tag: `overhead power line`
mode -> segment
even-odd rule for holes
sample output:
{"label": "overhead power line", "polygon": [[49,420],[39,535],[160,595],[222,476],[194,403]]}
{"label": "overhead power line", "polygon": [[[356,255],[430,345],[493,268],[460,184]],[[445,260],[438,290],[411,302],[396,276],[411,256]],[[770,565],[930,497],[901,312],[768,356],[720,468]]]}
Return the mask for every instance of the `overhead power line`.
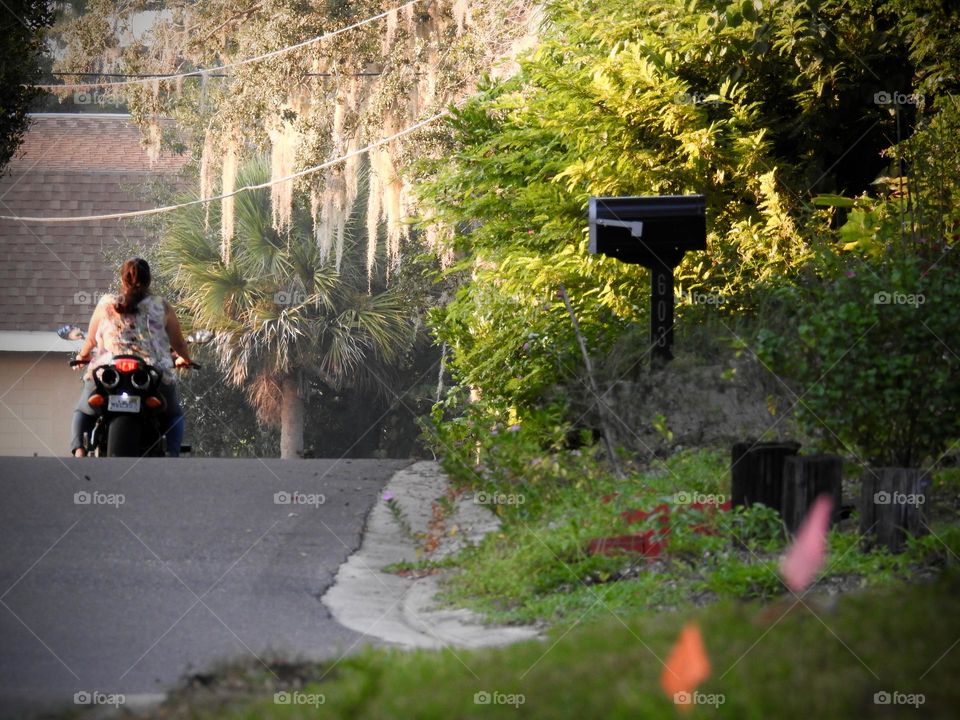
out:
{"label": "overhead power line", "polygon": [[208,202],[218,201],[246,191],[266,188],[284,182],[291,181],[327,168],[345,160],[391,142],[433,122],[448,114],[450,110],[446,110],[420,121],[392,135],[374,142],[364,147],[350,152],[337,158],[278,179],[239,188],[232,192],[205,199],[199,199],[182,203],[138,211],[97,215],[67,217],[13,216],[0,216],[0,220],[20,221],[26,223],[77,223],[142,217],[160,214]]}
{"label": "overhead power line", "polygon": [[349,31],[363,26],[397,12],[422,0],[410,0],[401,5],[334,31],[320,35],[304,41],[249,58],[203,70],[163,75],[157,75],[148,77],[101,83],[67,84],[43,84],[31,86],[41,89],[50,90],[62,90],[85,89],[94,85],[98,87],[127,86],[147,83],[162,79],[169,80],[207,74],[212,72],[221,71],[260,61],[302,48],[332,38]]}
{"label": "overhead power line", "polygon": [[[73,72],[50,72],[54,75],[86,77],[94,76],[103,77],[135,78],[158,79],[164,79],[172,76],[164,74],[130,73]],[[336,76],[380,76],[382,72],[345,72],[341,73],[325,72],[323,73],[303,73],[307,76],[331,77]],[[218,78],[231,77],[226,73],[213,73],[199,70],[183,75],[184,78],[205,76]],[[66,86],[60,85],[36,87],[52,87],[61,88]]]}

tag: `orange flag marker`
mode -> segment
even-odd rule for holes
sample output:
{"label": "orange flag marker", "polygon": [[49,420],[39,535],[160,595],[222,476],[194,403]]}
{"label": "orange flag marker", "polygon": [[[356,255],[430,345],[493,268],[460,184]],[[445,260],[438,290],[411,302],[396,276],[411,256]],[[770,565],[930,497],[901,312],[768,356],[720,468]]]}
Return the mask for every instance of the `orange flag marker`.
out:
{"label": "orange flag marker", "polygon": [[691,693],[710,675],[711,667],[702,639],[699,627],[695,622],[689,622],[682,629],[667,659],[660,681],[664,693],[682,709],[690,709]]}
{"label": "orange flag marker", "polygon": [[798,593],[808,587],[823,564],[826,550],[826,538],[832,510],[832,498],[828,495],[821,495],[815,500],[797,533],[795,540],[780,563],[780,572],[786,584],[794,593]]}

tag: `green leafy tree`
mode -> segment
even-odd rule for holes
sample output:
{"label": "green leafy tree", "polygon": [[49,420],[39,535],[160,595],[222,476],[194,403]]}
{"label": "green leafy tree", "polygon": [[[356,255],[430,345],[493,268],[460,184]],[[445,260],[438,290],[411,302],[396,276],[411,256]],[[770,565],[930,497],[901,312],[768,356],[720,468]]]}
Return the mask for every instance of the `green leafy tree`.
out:
{"label": "green leafy tree", "polygon": [[44,46],[45,30],[53,23],[54,14],[45,0],[9,0],[0,7],[0,104],[3,110],[0,114],[0,174],[5,169],[20,143],[29,123],[28,113],[32,104],[42,93],[30,85],[39,83],[42,73],[42,55]]}
{"label": "green leafy tree", "polygon": [[[262,189],[241,193],[236,200],[236,233],[230,262],[222,262],[216,212],[212,210],[208,226],[203,206],[195,205],[177,214],[166,228],[162,244],[166,269],[182,301],[193,315],[194,325],[215,331],[217,358],[229,381],[243,388],[261,420],[281,425],[281,458],[302,455],[305,409],[305,390],[311,378],[333,388],[350,387],[362,381],[368,361],[394,359],[409,346],[412,335],[411,318],[394,290],[369,289],[367,276],[355,251],[345,255],[340,270],[322,262],[303,198],[295,198],[293,220],[289,233],[279,234],[272,228],[269,190]],[[270,175],[266,161],[259,159],[243,164],[237,178],[242,186],[264,183]]]}
{"label": "green leafy tree", "polygon": [[[452,303],[432,316],[437,334],[453,351],[451,366],[460,380],[506,405],[540,404],[556,383],[567,383],[579,363],[569,319],[555,293],[561,283],[567,286],[593,353],[604,356],[633,325],[645,324],[649,282],[646,271],[587,254],[586,209],[588,196],[704,193],[708,202],[708,251],[688,254],[678,271],[679,292],[704,291],[726,298],[718,312],[748,316],[762,306],[771,288],[788,283],[823,242],[826,214],[810,202],[821,192],[862,193],[889,162],[882,154],[900,130],[906,137],[917,120],[918,106],[901,107],[898,116],[882,103],[883,93],[910,92],[918,60],[911,54],[916,26],[902,22],[905,11],[887,0],[786,0],[782,2],[694,0],[557,0],[546,4],[540,43],[514,78],[486,86],[449,121],[454,140],[436,160],[419,166],[420,192],[428,208],[424,225],[446,228],[462,258],[462,288]],[[678,322],[699,311],[681,305]]]}

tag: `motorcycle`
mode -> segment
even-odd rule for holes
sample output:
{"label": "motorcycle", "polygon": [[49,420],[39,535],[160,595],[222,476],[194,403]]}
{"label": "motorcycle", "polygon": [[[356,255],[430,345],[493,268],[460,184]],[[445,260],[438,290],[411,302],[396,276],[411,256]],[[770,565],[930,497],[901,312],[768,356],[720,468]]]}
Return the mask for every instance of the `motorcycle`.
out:
{"label": "motorcycle", "polygon": [[[88,399],[89,406],[96,412],[96,423],[91,433],[83,433],[83,446],[88,456],[124,457],[165,456],[167,451],[165,438],[160,423],[166,408],[166,402],[160,388],[162,377],[161,371],[137,355],[117,355],[108,363],[98,366],[93,373],[95,389]],[[68,340],[83,340],[86,334],[77,326],[69,325],[58,329],[58,336]],[[214,338],[210,331],[196,331],[185,337],[188,343],[205,344]],[[68,364],[72,367],[87,366],[92,361],[71,359]],[[201,366],[196,363],[180,366],[185,369],[201,370]],[[180,452],[189,452],[189,447],[183,445]]]}

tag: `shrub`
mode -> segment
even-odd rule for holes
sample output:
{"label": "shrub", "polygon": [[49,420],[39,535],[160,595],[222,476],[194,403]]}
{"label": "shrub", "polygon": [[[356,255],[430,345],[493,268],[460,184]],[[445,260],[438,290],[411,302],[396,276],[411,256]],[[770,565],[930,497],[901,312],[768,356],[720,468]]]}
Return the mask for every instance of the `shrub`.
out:
{"label": "shrub", "polygon": [[827,247],[820,260],[808,266],[816,278],[782,294],[794,304],[794,325],[761,333],[761,354],[774,368],[798,385],[797,409],[800,422],[827,447],[844,449],[875,465],[920,466],[925,460],[936,461],[952,440],[960,438],[960,346],[954,339],[960,324],[960,255],[956,247],[960,226],[955,200],[960,189],[960,170],[956,162],[960,124],[960,107],[949,97],[938,102],[910,139],[888,150],[893,177],[878,178],[879,198],[822,197],[818,203],[848,214],[836,234],[842,249]]}
{"label": "shrub", "polygon": [[952,346],[960,322],[960,276],[957,272],[956,254],[942,241],[922,237],[908,253],[892,245],[888,254],[874,261],[851,255],[830,260],[822,281],[793,293],[796,314],[793,332],[760,331],[760,357],[795,384],[797,420],[827,448],[847,451],[874,465],[918,466],[926,460],[937,460],[952,439],[960,437],[960,357]]}

